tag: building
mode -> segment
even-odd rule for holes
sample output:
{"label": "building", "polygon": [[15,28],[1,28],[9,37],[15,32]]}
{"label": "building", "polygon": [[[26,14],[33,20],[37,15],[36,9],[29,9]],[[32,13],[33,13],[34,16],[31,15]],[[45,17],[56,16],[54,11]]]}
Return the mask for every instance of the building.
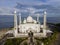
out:
{"label": "building", "polygon": [[[17,19],[16,10],[14,13],[14,29],[13,33],[15,37],[19,37],[23,36],[24,37],[28,36],[28,34],[31,30],[33,32],[35,37],[38,37],[36,36],[41,37],[46,37],[47,32],[46,25],[46,11],[44,11],[44,19],[43,23],[45,24],[42,25],[40,24],[39,19],[39,15],[37,15],[37,20],[34,20],[30,15],[25,19],[24,19],[22,23],[21,21],[21,15],[20,13],[19,20],[19,25],[17,25]],[[49,31],[50,31],[50,30],[49,29]]]}
{"label": "building", "polygon": [[40,24],[36,22],[38,21],[34,20],[31,16],[28,16],[27,19],[24,19],[23,23],[19,25],[19,31],[23,33],[27,33],[31,31],[34,32],[38,32],[36,33],[40,32]]}

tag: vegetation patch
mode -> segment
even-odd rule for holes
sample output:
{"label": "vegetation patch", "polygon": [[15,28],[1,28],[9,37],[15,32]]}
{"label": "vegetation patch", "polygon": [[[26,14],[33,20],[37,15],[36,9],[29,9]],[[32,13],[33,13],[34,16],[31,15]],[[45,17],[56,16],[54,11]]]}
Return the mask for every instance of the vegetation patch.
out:
{"label": "vegetation patch", "polygon": [[[59,29],[60,25],[60,24],[53,24],[54,26],[54,28],[52,28],[53,33],[50,37],[46,38],[41,38],[43,39],[39,38],[35,38],[37,41],[37,45],[41,44],[38,42],[43,42],[44,44],[45,45],[49,45],[56,40],[57,36],[57,35],[60,31],[60,27]],[[7,45],[18,45],[22,42],[28,38],[15,38],[13,39],[7,39],[6,43],[4,44]],[[23,43],[26,45],[27,45],[27,42]]]}
{"label": "vegetation patch", "polygon": [[52,43],[52,42],[56,40],[56,37],[58,33],[59,32],[55,31],[52,36],[51,36],[47,38],[34,38],[39,41],[38,42],[40,41],[44,43],[44,45],[48,45]]}
{"label": "vegetation patch", "polygon": [[7,45],[18,45],[23,41],[27,39],[28,38],[15,38],[13,39],[7,39],[6,43],[4,44]]}

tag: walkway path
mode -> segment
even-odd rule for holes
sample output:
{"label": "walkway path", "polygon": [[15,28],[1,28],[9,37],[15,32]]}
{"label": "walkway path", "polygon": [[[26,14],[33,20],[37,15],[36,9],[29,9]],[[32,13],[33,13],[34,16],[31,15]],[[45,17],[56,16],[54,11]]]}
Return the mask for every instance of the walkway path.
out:
{"label": "walkway path", "polygon": [[[33,38],[33,42],[30,42],[30,41],[29,37],[26,41],[25,39],[22,43],[19,44],[21,45],[25,45],[23,44],[30,45],[38,45],[37,40]],[[39,42],[39,45],[41,45],[41,42]]]}

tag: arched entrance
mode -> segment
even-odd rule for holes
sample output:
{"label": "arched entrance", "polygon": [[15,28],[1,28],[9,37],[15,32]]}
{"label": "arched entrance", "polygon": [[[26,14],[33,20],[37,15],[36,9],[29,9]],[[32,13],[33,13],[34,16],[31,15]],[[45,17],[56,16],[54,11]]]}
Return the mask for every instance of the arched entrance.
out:
{"label": "arched entrance", "polygon": [[35,32],[37,31],[31,28],[27,29],[26,32],[29,33],[30,31]]}

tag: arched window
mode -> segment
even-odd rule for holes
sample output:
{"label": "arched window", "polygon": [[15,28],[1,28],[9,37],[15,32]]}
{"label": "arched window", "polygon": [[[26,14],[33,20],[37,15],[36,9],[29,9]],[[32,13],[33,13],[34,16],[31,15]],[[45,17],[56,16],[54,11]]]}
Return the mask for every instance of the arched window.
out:
{"label": "arched window", "polygon": [[43,33],[43,29],[41,27],[40,33]]}
{"label": "arched window", "polygon": [[18,29],[18,33],[20,33],[19,28]]}

